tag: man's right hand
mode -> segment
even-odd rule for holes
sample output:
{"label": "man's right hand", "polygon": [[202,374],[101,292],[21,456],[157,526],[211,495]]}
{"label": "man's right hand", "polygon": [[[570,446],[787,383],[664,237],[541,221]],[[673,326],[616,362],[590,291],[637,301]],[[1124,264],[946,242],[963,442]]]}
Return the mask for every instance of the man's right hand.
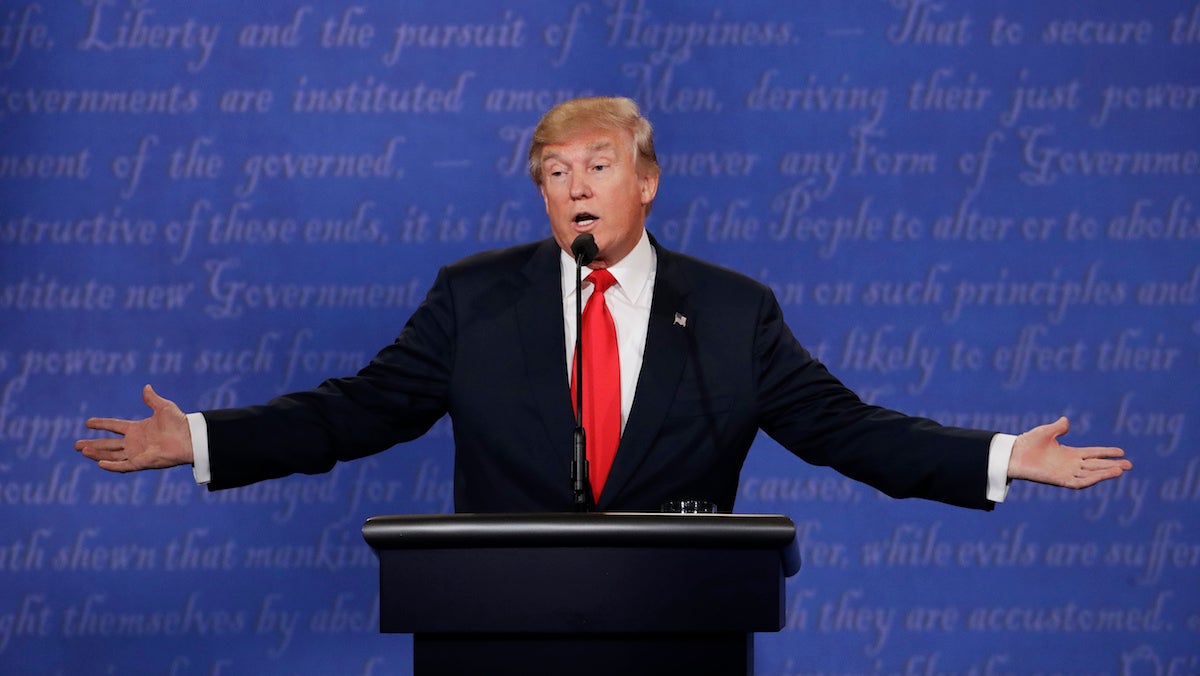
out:
{"label": "man's right hand", "polygon": [[158,395],[149,384],[143,388],[143,401],[153,410],[150,417],[137,421],[111,418],[91,418],[86,421],[87,428],[111,432],[122,436],[115,438],[83,439],[75,442],[75,449],[96,462],[101,469],[120,473],[149,469],[160,469],[193,463],[193,456],[190,429],[185,415],[175,403]]}

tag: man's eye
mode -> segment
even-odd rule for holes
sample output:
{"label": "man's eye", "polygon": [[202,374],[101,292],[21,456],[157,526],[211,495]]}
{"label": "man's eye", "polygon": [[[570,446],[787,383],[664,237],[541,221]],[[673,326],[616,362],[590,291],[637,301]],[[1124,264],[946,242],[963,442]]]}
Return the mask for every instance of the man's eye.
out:
{"label": "man's eye", "polygon": [[602,164],[598,164],[593,167],[594,172],[595,171],[602,171],[607,169],[609,165]]}

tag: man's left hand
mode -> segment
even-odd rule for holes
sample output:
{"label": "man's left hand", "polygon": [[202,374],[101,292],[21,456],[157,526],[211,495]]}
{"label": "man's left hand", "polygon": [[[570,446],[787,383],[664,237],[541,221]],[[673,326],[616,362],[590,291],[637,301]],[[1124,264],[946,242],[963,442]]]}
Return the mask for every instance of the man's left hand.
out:
{"label": "man's left hand", "polygon": [[1076,489],[1086,488],[1101,481],[1118,477],[1132,468],[1132,463],[1124,458],[1124,450],[1113,447],[1072,447],[1060,444],[1057,439],[1069,431],[1069,421],[1065,416],[1052,423],[1036,427],[1018,436],[1014,443],[1008,469],[1008,477]]}

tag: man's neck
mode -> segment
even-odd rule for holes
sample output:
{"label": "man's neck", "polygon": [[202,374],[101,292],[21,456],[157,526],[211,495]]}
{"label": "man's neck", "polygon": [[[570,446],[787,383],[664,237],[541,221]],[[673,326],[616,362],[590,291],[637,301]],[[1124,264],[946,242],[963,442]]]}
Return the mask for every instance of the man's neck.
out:
{"label": "man's neck", "polygon": [[[631,299],[638,297],[643,291],[647,281],[651,279],[656,263],[656,255],[647,233],[643,231],[641,238],[631,251],[620,260],[606,268],[616,278],[618,287]],[[573,295],[575,282],[575,260],[570,254],[560,250],[560,258],[564,295]],[[584,271],[585,280],[590,271]]]}

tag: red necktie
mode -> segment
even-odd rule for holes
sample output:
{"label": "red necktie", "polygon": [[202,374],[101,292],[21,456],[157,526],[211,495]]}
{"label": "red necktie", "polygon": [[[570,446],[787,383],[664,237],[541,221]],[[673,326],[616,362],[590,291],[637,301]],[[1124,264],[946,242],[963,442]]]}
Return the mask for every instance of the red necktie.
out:
{"label": "red necktie", "polygon": [[[594,270],[587,279],[595,286],[582,314],[583,358],[582,370],[584,389],[583,410],[583,425],[586,432],[587,457],[589,465],[589,476],[594,496],[599,499],[619,444],[621,429],[621,404],[619,360],[615,325],[604,298],[604,292],[615,283],[614,277],[606,270]],[[572,401],[576,401],[576,379],[572,377]]]}

